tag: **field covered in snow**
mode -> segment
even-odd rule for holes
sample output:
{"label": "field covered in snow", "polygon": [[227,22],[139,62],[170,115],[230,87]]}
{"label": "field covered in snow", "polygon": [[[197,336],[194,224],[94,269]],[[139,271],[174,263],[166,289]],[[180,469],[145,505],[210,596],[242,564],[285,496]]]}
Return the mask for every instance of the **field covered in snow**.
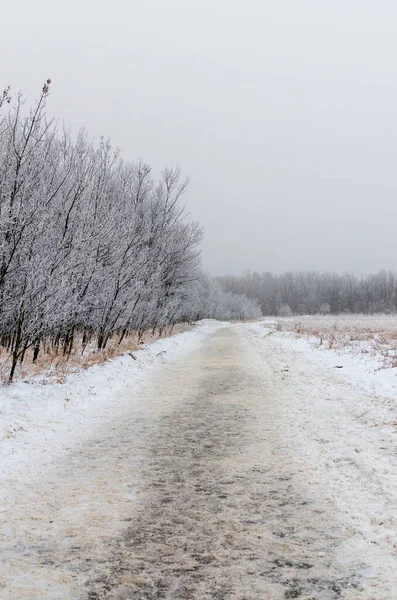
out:
{"label": "field covered in snow", "polygon": [[325,316],[303,316],[266,319],[264,323],[273,331],[293,333],[297,339],[305,339],[309,341],[313,349],[323,350],[327,349],[336,351],[340,355],[365,358],[368,364],[377,369],[384,369],[397,367],[397,315],[329,315]]}
{"label": "field covered in snow", "polygon": [[328,316],[303,316],[265,319],[260,325],[261,329],[266,331],[271,335],[277,334],[277,337],[293,349],[306,353],[310,359],[340,371],[341,376],[373,398],[374,402],[380,407],[390,406],[390,422],[397,422],[397,315],[342,315]]}

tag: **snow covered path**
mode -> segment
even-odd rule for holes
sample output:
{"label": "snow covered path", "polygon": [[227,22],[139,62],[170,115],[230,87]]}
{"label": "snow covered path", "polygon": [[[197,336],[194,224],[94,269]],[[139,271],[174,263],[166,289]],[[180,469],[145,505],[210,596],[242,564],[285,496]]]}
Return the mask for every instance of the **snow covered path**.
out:
{"label": "snow covered path", "polygon": [[152,373],[150,385],[138,385],[139,396],[132,403],[124,402],[104,420],[93,424],[93,429],[45,468],[40,481],[11,476],[4,482],[5,504],[1,506],[0,551],[0,598],[11,600],[50,600],[225,599],[252,600],[293,598],[324,600],[343,599],[390,600],[397,597],[397,469],[396,436],[392,426],[374,422],[373,404],[383,402],[366,394],[313,352],[297,349],[282,336],[270,335],[257,326],[241,325],[209,329],[199,341]]}

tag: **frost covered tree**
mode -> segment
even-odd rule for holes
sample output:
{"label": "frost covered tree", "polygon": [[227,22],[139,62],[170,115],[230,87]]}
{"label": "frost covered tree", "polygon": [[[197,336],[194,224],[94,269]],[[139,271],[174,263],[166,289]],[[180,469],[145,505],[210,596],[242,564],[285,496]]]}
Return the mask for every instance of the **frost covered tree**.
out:
{"label": "frost covered tree", "polygon": [[325,315],[329,314],[331,310],[329,303],[325,302],[321,304],[319,310],[320,314]]}
{"label": "frost covered tree", "polygon": [[278,311],[278,315],[282,317],[287,317],[292,316],[292,311],[289,305],[287,304],[283,304]]}
{"label": "frost covered tree", "polygon": [[83,350],[88,341],[95,340],[99,349],[105,348],[110,338],[116,336],[120,343],[129,332],[157,331],[161,334],[166,326],[173,326],[179,321],[206,318],[242,319],[259,316],[260,308],[245,296],[223,290],[219,284],[200,271],[201,228],[187,218],[182,200],[188,185],[179,168],[165,168],[159,177],[154,176],[150,167],[141,161],[130,163],[124,161],[108,140],[101,138],[95,145],[83,130],[75,135],[66,128],[60,129],[46,117],[46,107],[51,85],[49,78],[43,85],[37,103],[29,110],[20,94],[12,101],[9,87],[0,96],[0,344],[9,351],[11,356],[10,377],[12,381],[18,362],[24,361],[28,349],[33,348],[33,362],[45,347],[68,356],[72,351],[77,338],[81,340]]}

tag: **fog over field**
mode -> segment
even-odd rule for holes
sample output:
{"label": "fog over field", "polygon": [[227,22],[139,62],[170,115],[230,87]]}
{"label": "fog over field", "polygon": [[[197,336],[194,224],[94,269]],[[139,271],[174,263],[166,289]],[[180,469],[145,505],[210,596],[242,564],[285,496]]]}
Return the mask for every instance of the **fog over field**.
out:
{"label": "fog over field", "polygon": [[359,274],[397,268],[397,240],[395,233],[397,182],[395,163],[397,128],[397,76],[395,66],[397,4],[391,0],[375,3],[369,0],[277,1],[147,0],[143,2],[116,0],[110,4],[101,0],[51,2],[22,0],[15,4],[8,3],[0,43],[2,60],[1,84],[23,89],[30,101],[38,95],[42,81],[51,76],[53,83],[49,112],[77,128],[84,125],[91,136],[110,135],[127,160],[140,156],[157,169],[179,162],[192,181],[186,201],[192,216],[205,227],[204,267],[215,275],[243,272],[246,268],[275,271],[317,269]]}

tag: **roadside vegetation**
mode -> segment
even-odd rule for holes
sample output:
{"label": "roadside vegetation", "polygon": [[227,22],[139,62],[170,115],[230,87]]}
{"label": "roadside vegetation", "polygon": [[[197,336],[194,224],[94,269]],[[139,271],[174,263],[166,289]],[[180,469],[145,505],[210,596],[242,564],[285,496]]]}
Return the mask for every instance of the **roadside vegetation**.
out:
{"label": "roadside vegetation", "polygon": [[313,348],[334,350],[341,355],[348,355],[366,358],[372,363],[375,361],[377,369],[397,368],[397,315],[352,315],[320,316],[307,316],[276,318],[265,321],[265,325],[273,331],[293,333],[296,337],[308,339]]}

